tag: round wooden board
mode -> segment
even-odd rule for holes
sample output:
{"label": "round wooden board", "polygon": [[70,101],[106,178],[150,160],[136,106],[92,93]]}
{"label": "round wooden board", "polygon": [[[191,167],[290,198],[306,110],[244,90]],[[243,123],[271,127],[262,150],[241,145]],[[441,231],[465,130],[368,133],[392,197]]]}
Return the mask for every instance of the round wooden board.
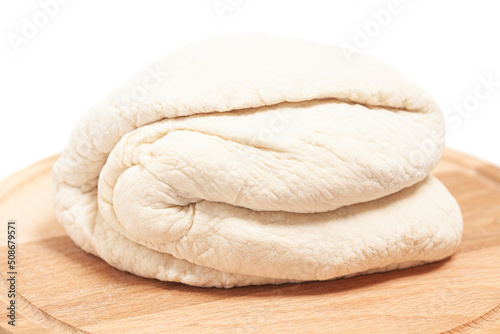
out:
{"label": "round wooden board", "polygon": [[[1,256],[1,271],[4,279],[0,278],[1,298],[0,332],[39,333],[57,332],[126,333],[220,332],[225,333],[286,332],[392,332],[396,333],[459,332],[477,331],[500,334],[500,169],[479,160],[448,150],[434,173],[450,190],[461,206],[465,223],[463,240],[457,253],[444,261],[415,268],[333,281],[226,289],[199,288],[147,279],[114,269],[98,258],[84,252],[74,245],[56,221],[51,203],[50,186],[50,170],[57,156],[37,163],[0,182]],[[7,302],[7,258],[6,237],[8,220],[16,220],[17,241],[17,313],[16,328],[7,324],[6,310]]]}

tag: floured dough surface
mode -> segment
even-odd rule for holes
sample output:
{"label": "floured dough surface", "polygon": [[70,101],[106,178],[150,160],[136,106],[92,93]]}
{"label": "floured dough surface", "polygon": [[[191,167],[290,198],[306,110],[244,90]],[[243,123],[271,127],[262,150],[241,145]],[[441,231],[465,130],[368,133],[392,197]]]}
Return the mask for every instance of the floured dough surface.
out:
{"label": "floured dough surface", "polygon": [[185,218],[189,226],[185,233],[179,240],[163,244],[143,239],[124,232],[125,238],[98,216],[94,241],[101,257],[118,268],[144,276],[202,286],[228,287],[246,285],[330,279],[356,273],[384,271],[440,260],[452,254],[458,245],[462,235],[461,215],[455,200],[438,180],[431,176],[419,184],[378,200],[344,207],[337,210],[314,214],[306,214],[279,212],[259,212],[222,203],[203,202],[196,204],[196,211]]}
{"label": "floured dough surface", "polygon": [[115,267],[143,276],[201,286],[225,287],[294,281],[323,280],[359,273],[394,269],[439,260],[453,253],[461,239],[462,223],[459,207],[446,189],[436,179],[427,176],[440,159],[444,129],[442,116],[435,102],[417,86],[380,61],[363,55],[348,64],[339,48],[290,38],[259,35],[230,35],[211,38],[175,50],[152,66],[163,77],[155,88],[139,100],[123,104],[121,96],[129,94],[144,78],[143,71],[94,106],[75,127],[68,145],[53,170],[55,208],[57,216],[75,242],[85,250],[99,256]]}

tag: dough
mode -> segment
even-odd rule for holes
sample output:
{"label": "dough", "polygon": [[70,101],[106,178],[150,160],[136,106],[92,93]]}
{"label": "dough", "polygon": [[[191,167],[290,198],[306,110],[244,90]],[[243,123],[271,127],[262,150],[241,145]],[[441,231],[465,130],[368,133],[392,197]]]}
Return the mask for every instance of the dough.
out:
{"label": "dough", "polygon": [[402,268],[442,259],[452,254],[458,246],[462,232],[462,219],[458,205],[443,185],[429,174],[441,157],[444,122],[439,107],[426,92],[385,64],[367,55],[359,55],[352,63],[347,61],[338,47],[289,38],[254,34],[239,34],[214,37],[179,48],[138,74],[94,106],[75,126],[68,145],[53,169],[54,200],[57,217],[73,240],[83,249],[102,258],[113,266],[143,276],[201,286],[224,287],[330,279],[349,275]]}

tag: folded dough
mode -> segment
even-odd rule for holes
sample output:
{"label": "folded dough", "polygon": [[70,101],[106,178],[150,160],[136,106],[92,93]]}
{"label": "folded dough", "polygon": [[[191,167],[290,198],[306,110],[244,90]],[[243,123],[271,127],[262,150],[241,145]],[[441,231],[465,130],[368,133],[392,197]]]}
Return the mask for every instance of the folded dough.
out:
{"label": "folded dough", "polygon": [[162,75],[156,86],[139,99],[128,99],[124,105],[123,96],[130,96],[144,80],[145,72],[141,72],[93,107],[74,128],[68,145],[53,169],[54,199],[57,217],[73,240],[86,251],[101,257],[113,266],[143,276],[195,285],[223,287],[330,279],[342,276],[408,267],[445,258],[455,251],[461,239],[462,219],[458,205],[443,185],[429,174],[441,157],[444,126],[442,115],[434,100],[413,83],[383,63],[365,54],[348,63],[339,48],[290,38],[251,34],[213,37],[175,50],[151,66]]}

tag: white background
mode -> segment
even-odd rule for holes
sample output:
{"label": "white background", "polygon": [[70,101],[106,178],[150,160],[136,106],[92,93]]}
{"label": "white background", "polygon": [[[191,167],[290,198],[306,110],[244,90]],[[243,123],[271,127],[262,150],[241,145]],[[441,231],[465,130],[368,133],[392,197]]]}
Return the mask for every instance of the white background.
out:
{"label": "white background", "polygon": [[[499,9],[496,1],[413,1],[401,0],[399,6],[392,5],[390,0],[300,1],[239,0],[159,1],[87,1],[70,0],[54,7],[55,0],[26,1],[3,1],[0,5],[0,90],[1,94],[0,139],[0,179],[31,163],[62,150],[73,125],[92,104],[123,81],[174,47],[214,34],[232,32],[266,32],[300,37],[324,42],[351,45],[381,58],[424,87],[434,96],[449,115],[447,145],[500,165],[500,28]],[[25,25],[36,24],[40,26],[27,35]],[[497,86],[485,87],[483,80],[493,80]],[[368,31],[370,36],[363,38],[361,31]],[[43,6],[49,12],[51,16],[43,14]],[[393,14],[382,16],[394,7]]]}

